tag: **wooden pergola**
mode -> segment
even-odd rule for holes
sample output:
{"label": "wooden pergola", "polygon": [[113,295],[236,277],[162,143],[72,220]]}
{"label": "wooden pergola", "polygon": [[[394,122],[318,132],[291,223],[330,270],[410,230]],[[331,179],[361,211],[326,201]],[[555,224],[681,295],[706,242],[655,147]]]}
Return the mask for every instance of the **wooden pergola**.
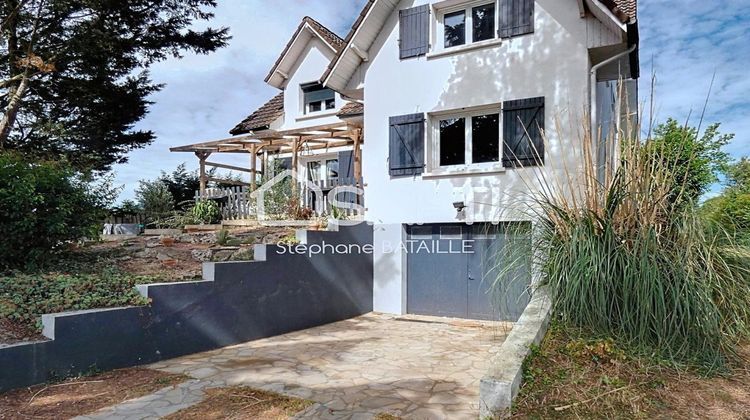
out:
{"label": "wooden pergola", "polygon": [[[343,121],[336,123],[282,131],[269,130],[218,140],[171,148],[170,152],[192,152],[199,158],[200,190],[201,197],[205,194],[207,183],[211,181],[247,186],[253,191],[256,186],[255,182],[249,183],[212,178],[207,175],[206,167],[211,167],[249,173],[253,181],[257,179],[257,174],[265,174],[270,154],[291,154],[293,175],[296,176],[300,150],[323,150],[351,145],[353,146],[354,172],[357,185],[361,182],[361,145],[363,141],[363,131],[361,125]],[[213,153],[245,153],[251,155],[249,169],[237,166],[211,162],[207,160]],[[261,169],[257,168],[258,157],[261,157]]]}

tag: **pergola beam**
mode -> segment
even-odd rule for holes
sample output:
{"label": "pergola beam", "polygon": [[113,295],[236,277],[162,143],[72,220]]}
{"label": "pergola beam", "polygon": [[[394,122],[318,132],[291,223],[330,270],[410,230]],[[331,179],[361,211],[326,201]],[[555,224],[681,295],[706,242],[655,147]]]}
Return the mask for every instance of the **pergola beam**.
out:
{"label": "pergola beam", "polygon": [[332,142],[351,137],[352,132],[359,130],[358,126],[343,122],[337,123],[297,129],[280,131],[267,130],[262,132],[219,140],[171,148],[171,152],[192,152],[205,151],[221,153],[246,153],[248,148],[260,148],[271,145],[281,145],[293,148],[293,141],[303,142],[312,141],[321,142],[325,141]]}

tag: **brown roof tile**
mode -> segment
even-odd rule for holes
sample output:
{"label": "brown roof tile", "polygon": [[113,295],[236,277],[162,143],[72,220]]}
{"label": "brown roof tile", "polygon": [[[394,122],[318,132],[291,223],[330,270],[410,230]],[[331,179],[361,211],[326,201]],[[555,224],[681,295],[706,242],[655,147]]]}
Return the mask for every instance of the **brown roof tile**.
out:
{"label": "brown roof tile", "polygon": [[346,45],[343,39],[323,25],[314,19],[308,16],[302,19],[312,26],[329,44],[335,48],[337,52]]}
{"label": "brown roof tile", "polygon": [[273,122],[284,114],[284,93],[283,91],[277,95],[251,114],[230,131],[230,134],[235,135],[245,134],[255,130],[266,129]]}
{"label": "brown roof tile", "polygon": [[616,15],[620,18],[623,23],[628,23],[636,20],[637,16],[637,0],[600,0],[606,6]]}
{"label": "brown roof tile", "polygon": [[364,106],[362,103],[354,102],[347,102],[341,109],[336,116],[343,117],[350,117],[364,114]]}

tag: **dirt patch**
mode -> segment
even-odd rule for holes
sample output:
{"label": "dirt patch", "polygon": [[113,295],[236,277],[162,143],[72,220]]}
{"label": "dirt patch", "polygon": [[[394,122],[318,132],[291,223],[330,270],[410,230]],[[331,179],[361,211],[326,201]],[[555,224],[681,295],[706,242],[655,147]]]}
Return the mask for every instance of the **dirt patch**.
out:
{"label": "dirt patch", "polygon": [[237,386],[239,387],[216,388],[207,390],[207,397],[200,403],[163,418],[167,420],[180,420],[228,419],[285,420],[314,404],[309,401],[251,388]]}
{"label": "dirt patch", "polygon": [[150,394],[160,389],[178,384],[190,378],[181,375],[175,375],[147,369],[136,368],[117,370],[94,376],[73,379],[59,383],[41,385],[0,394],[0,419],[11,419],[28,418],[53,420],[73,417],[91,413],[105,407],[117,404],[127,400]]}
{"label": "dirt patch", "polygon": [[705,377],[696,372],[688,372],[631,358],[610,341],[585,339],[570,335],[558,327],[551,329],[541,346],[534,349],[524,368],[524,384],[514,405],[512,418],[626,418],[750,419],[750,347],[745,347],[731,372],[721,376]]}
{"label": "dirt patch", "polygon": [[11,320],[4,318],[0,318],[0,349],[5,345],[9,345],[17,343],[37,341],[43,341],[48,339],[42,335],[35,329],[23,324],[12,322]]}

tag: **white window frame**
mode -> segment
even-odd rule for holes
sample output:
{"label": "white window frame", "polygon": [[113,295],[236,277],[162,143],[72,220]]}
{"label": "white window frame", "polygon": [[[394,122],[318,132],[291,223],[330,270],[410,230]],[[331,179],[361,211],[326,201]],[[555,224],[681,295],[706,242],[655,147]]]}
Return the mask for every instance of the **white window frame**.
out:
{"label": "white window frame", "polygon": [[[433,15],[435,17],[432,21],[432,51],[428,56],[442,55],[460,51],[474,49],[499,44],[503,41],[498,37],[499,19],[499,5],[497,0],[493,1],[484,0],[464,1],[448,0],[433,4]],[[472,8],[479,6],[488,5],[494,3],[495,9],[493,37],[487,40],[473,42],[473,17]],[[466,42],[462,45],[449,47],[445,47],[444,36],[444,19],[446,14],[449,14],[460,11],[464,11],[466,16],[465,27],[465,38]]]}
{"label": "white window frame", "polygon": [[[309,171],[308,164],[312,162],[316,162],[320,165],[318,169],[319,173],[319,180],[324,181],[327,185],[334,179],[328,177],[328,171],[327,162],[331,160],[338,160],[340,155],[336,154],[314,155],[306,156],[302,158],[300,163],[302,164],[304,172],[303,179],[305,180],[309,180]],[[340,167],[339,169],[339,175],[340,175]],[[337,179],[341,178],[339,177],[335,178]]]}
{"label": "white window frame", "polygon": [[325,109],[325,102],[321,102],[321,110],[317,111],[310,111],[305,101],[305,92],[303,86],[311,84],[318,82],[309,82],[307,83],[301,83],[299,86],[300,97],[301,113],[301,118],[303,119],[336,113],[339,105],[338,96],[337,92],[335,90],[328,88],[323,88],[333,91],[334,107],[330,109]]}
{"label": "white window frame", "polygon": [[[426,136],[426,156],[428,157],[426,165],[426,173],[422,177],[484,173],[506,172],[502,162],[504,145],[503,134],[503,117],[502,104],[498,103],[467,109],[435,112],[428,114],[428,136]],[[472,163],[473,138],[471,117],[498,114],[498,162]],[[440,166],[440,121],[454,118],[465,118],[465,163],[460,165]]]}

